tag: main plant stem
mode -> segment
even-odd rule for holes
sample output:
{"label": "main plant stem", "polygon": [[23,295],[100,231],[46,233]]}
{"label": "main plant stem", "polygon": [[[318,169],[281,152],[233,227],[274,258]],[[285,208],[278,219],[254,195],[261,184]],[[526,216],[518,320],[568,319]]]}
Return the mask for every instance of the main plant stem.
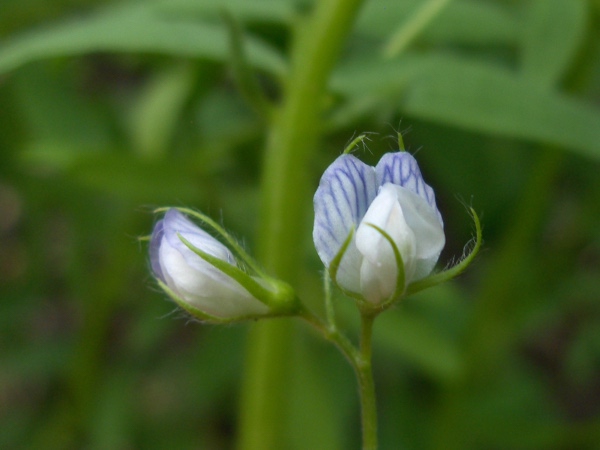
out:
{"label": "main plant stem", "polygon": [[[291,71],[285,87],[283,102],[276,114],[268,138],[265,154],[262,183],[262,204],[259,243],[259,256],[263,264],[273,275],[294,285],[303,257],[301,245],[307,232],[305,215],[311,196],[309,187],[308,164],[317,149],[321,133],[321,116],[326,84],[331,70],[363,0],[324,0],[317,2],[309,20],[299,26],[292,50]],[[292,324],[286,319],[260,322],[254,325],[249,337],[240,416],[238,450],[266,450],[286,448],[285,437],[288,376],[290,368],[291,343],[293,336]]]}

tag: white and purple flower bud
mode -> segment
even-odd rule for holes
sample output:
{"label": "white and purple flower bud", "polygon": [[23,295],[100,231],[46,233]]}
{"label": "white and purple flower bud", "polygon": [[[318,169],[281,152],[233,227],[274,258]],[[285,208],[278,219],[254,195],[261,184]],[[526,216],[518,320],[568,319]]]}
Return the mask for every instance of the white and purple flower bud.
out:
{"label": "white and purple flower bud", "polygon": [[[237,280],[212,264],[191,249],[189,245],[206,254],[237,268],[237,262],[229,249],[215,238],[194,224],[184,215],[176,209],[169,209],[162,220],[155,225],[151,238],[150,249],[151,263],[154,274],[174,298],[180,306],[203,319],[234,320],[241,318],[265,315],[272,312],[268,305],[254,296]],[[250,282],[261,281],[244,274]]]}
{"label": "white and purple flower bud", "polygon": [[[374,304],[380,304],[394,299],[395,294],[404,292],[410,283],[428,276],[432,271],[445,244],[445,238],[441,216],[436,205],[434,191],[424,181],[415,158],[407,152],[397,152],[384,155],[375,168],[365,164],[352,155],[345,154],[337,158],[326,170],[314,197],[315,216],[313,239],[320,258],[327,268],[343,253],[336,269],[334,282],[345,291]],[[404,281],[404,286],[397,286],[399,279]],[[346,242],[352,233],[352,240]],[[398,267],[398,262],[402,263],[403,267]]]}

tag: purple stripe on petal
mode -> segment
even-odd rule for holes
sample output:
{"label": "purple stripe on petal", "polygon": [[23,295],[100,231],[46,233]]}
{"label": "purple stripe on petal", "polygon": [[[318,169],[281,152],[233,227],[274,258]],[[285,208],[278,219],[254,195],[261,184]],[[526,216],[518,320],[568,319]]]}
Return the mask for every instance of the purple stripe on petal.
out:
{"label": "purple stripe on petal", "polygon": [[390,183],[401,186],[417,194],[427,201],[430,206],[436,210],[439,220],[442,222],[441,216],[437,208],[433,189],[425,183],[416,159],[409,153],[404,151],[400,152],[388,153],[383,155],[376,167],[377,178],[380,186],[382,186],[386,183]]}
{"label": "purple stripe on petal", "polygon": [[353,226],[357,226],[377,193],[377,182],[374,168],[365,164],[352,155],[341,155],[327,169],[323,175],[314,197],[315,217],[313,236],[316,248],[323,262],[328,265],[339,249]]}

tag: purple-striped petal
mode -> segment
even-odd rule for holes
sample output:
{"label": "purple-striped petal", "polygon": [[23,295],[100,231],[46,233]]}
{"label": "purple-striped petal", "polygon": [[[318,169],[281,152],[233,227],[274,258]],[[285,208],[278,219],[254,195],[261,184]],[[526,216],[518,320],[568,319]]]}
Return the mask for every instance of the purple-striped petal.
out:
{"label": "purple-striped petal", "polygon": [[323,175],[314,197],[315,217],[313,236],[317,251],[323,263],[327,266],[335,256],[352,229],[357,227],[377,193],[378,186],[375,172],[373,167],[367,165],[352,155],[341,155],[327,169]]}
{"label": "purple-striped petal", "polygon": [[377,179],[379,186],[390,183],[403,187],[421,196],[436,212],[439,220],[443,224],[442,218],[437,208],[433,189],[425,183],[416,159],[408,152],[402,151],[400,152],[388,153],[382,156],[375,169],[377,174]]}

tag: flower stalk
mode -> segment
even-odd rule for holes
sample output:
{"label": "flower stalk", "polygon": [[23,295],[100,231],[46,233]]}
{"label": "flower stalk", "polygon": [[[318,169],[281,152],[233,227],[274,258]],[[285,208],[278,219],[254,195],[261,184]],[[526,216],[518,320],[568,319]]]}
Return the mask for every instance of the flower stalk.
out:
{"label": "flower stalk", "polygon": [[360,349],[357,363],[355,367],[359,384],[359,392],[361,408],[361,417],[363,450],[376,450],[378,441],[377,432],[377,419],[376,396],[372,370],[372,341],[373,325],[376,313],[368,311],[361,311],[361,320]]}

